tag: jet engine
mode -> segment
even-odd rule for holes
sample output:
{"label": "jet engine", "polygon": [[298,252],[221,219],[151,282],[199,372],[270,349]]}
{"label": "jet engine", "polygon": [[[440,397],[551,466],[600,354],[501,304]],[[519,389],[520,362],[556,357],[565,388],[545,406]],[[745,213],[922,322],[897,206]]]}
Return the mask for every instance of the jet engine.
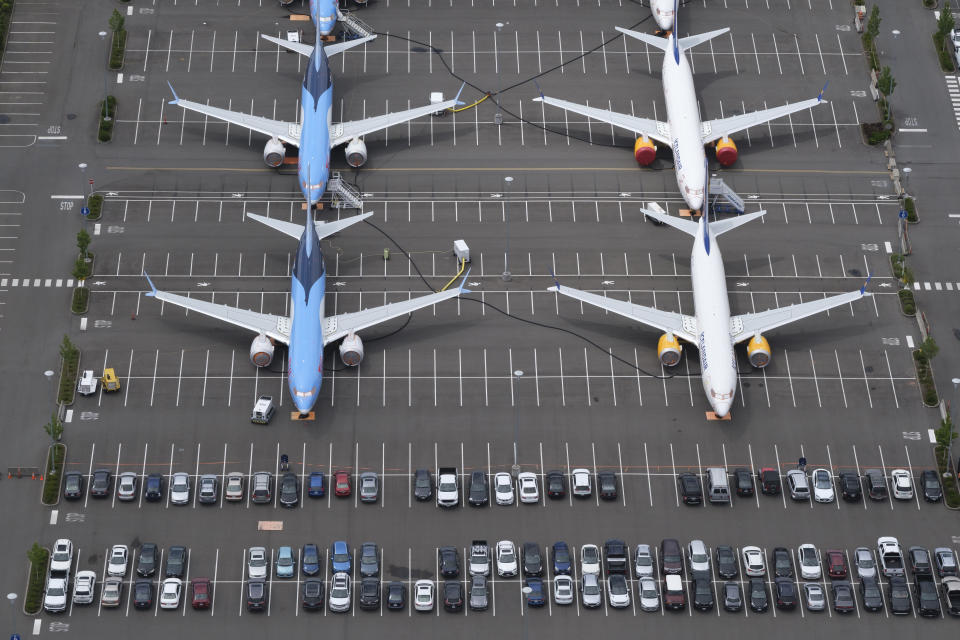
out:
{"label": "jet engine", "polygon": [[771,356],[771,352],[769,343],[762,335],[758,333],[751,338],[747,345],[747,350],[748,358],[752,366],[756,368],[764,368],[769,364]]}
{"label": "jet engine", "polygon": [[354,333],[350,333],[344,338],[339,347],[339,351],[342,361],[349,366],[358,366],[364,358],[364,350],[361,338]]}
{"label": "jet engine", "polygon": [[644,166],[650,165],[656,159],[656,145],[646,136],[642,136],[636,139],[634,147],[634,156],[639,165]]}
{"label": "jet engine", "polygon": [[264,334],[259,334],[253,339],[250,350],[249,356],[252,363],[258,367],[266,367],[270,365],[272,361],[275,349],[273,341]]}
{"label": "jet engine", "polygon": [[282,165],[284,160],[286,151],[284,145],[276,138],[271,138],[265,145],[263,153],[263,159],[266,165],[272,168],[276,168]]}
{"label": "jet engine", "polygon": [[736,162],[738,155],[738,151],[734,142],[728,137],[722,137],[716,144],[715,150],[717,159],[722,166],[729,166]]}
{"label": "jet engine", "polygon": [[665,333],[658,339],[658,358],[663,365],[669,367],[675,366],[679,363],[682,351],[682,347],[678,339],[671,333]]}
{"label": "jet engine", "polygon": [[358,168],[364,165],[367,160],[367,149],[363,140],[359,138],[353,138],[346,147],[345,151],[346,161],[351,167]]}

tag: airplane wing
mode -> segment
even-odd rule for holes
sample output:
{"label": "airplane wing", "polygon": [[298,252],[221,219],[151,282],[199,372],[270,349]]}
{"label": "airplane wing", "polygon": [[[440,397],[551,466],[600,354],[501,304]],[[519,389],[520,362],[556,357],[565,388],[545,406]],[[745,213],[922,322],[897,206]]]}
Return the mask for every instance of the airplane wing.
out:
{"label": "airplane wing", "polygon": [[285,344],[289,344],[289,319],[284,317],[271,315],[191,298],[185,296],[158,291],[153,284],[148,275],[144,273],[152,290],[144,295],[175,305],[269,337]]}
{"label": "airplane wing", "polygon": [[[314,223],[317,234],[320,239],[327,237],[372,216],[373,211],[362,214],[328,222],[322,222],[318,221]],[[248,212],[246,216],[288,236],[299,240],[303,233],[305,226]]]}
{"label": "airplane wing", "polygon": [[331,140],[331,148],[348,142],[352,139],[424,116],[430,115],[462,104],[459,100],[464,84],[454,99],[398,112],[389,113],[357,121],[351,121],[333,125]]}
{"label": "airplane wing", "polygon": [[617,314],[665,332],[672,332],[676,337],[692,343],[696,343],[696,321],[694,317],[635,304],[624,301],[558,285],[549,287],[548,291],[556,292]]}
{"label": "airplane wing", "polygon": [[324,346],[350,334],[400,316],[408,314],[416,310],[471,292],[464,287],[469,271],[464,276],[459,288],[433,293],[409,300],[349,313],[345,313],[325,318],[324,337]]}
{"label": "airplane wing", "polygon": [[168,103],[179,106],[187,110],[193,111],[253,130],[279,140],[299,147],[300,133],[301,128],[299,124],[275,120],[211,106],[191,101],[180,99],[168,81],[175,98]]}
{"label": "airplane wing", "polygon": [[590,107],[567,101],[540,95],[541,96],[532,100],[539,101],[601,121],[606,122],[633,132],[637,134],[646,136],[667,145],[671,145],[669,125],[665,122],[642,118],[607,110]]}
{"label": "airplane wing", "polygon": [[740,115],[707,121],[702,123],[702,143],[707,144],[732,134],[796,112],[805,110],[826,102],[822,99],[823,91],[822,89],[818,97],[802,101]]}
{"label": "airplane wing", "polygon": [[[261,34],[261,37],[266,40],[297,53],[308,58],[313,52],[315,46],[298,42],[293,42],[283,39]],[[339,54],[349,49],[363,44],[376,39],[376,35],[370,36],[324,46],[324,51],[329,58]]]}
{"label": "airplane wing", "polygon": [[757,333],[762,333],[793,322],[849,303],[873,295],[865,291],[865,286],[858,290],[831,296],[826,298],[765,311],[731,317],[730,324],[731,339],[734,344],[747,340]]}

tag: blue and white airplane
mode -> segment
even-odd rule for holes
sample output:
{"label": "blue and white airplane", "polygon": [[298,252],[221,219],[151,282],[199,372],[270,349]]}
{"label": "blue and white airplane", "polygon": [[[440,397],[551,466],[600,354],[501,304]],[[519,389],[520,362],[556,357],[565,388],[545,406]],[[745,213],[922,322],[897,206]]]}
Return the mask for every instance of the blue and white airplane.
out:
{"label": "blue and white airplane", "polygon": [[[815,98],[749,113],[701,122],[691,69],[684,51],[728,32],[729,28],[677,39],[675,26],[668,39],[617,27],[620,32],[664,51],[662,79],[667,118],[664,122],[591,107],[542,95],[533,99],[632,131],[638,136],[634,146],[634,155],[639,165],[646,166],[656,159],[656,141],[669,146],[673,151],[676,179],[683,198],[692,210],[700,210],[703,203],[706,170],[704,145],[716,143],[716,156],[721,166],[729,166],[738,159],[737,147],[730,138],[732,134],[796,112],[812,108],[823,102],[823,91]],[[674,1],[674,11],[676,15],[679,0]]]}
{"label": "blue and white airplane", "polygon": [[[706,214],[696,223],[661,212],[641,209],[645,215],[694,236],[691,258],[691,281],[695,308],[693,316],[661,310],[559,285],[548,289],[666,332],[658,340],[658,356],[662,364],[669,367],[680,363],[682,348],[681,339],[698,347],[700,358],[702,386],[711,407],[718,418],[724,418],[729,412],[735,395],[738,376],[734,345],[747,340],[748,361],[756,368],[763,368],[770,362],[771,348],[763,333],[798,320],[841,306],[871,295],[865,291],[866,284],[858,290],[766,311],[730,316],[726,278],[717,236],[765,215],[764,210],[710,223]],[[709,183],[705,182],[704,191],[708,191]]]}
{"label": "blue and white airplane", "polygon": [[174,98],[169,104],[235,124],[269,136],[263,151],[264,162],[273,169],[282,165],[286,153],[285,143],[299,147],[298,168],[298,181],[306,201],[312,206],[320,200],[326,188],[330,172],[330,152],[333,147],[346,143],[346,160],[351,167],[361,167],[367,160],[367,148],[361,136],[459,105],[459,94],[453,99],[412,109],[359,120],[332,124],[332,100],[333,84],[327,56],[335,55],[376,38],[372,36],[316,48],[302,43],[294,43],[264,35],[263,38],[309,57],[302,87],[300,123],[285,122],[180,99],[170,85]]}
{"label": "blue and white airplane", "polygon": [[308,213],[308,224],[303,226],[250,213],[248,217],[299,240],[291,281],[291,303],[289,316],[277,316],[210,302],[157,290],[146,273],[151,289],[146,295],[257,333],[251,344],[250,361],[259,368],[269,366],[274,358],[275,343],[279,342],[288,346],[288,384],[293,401],[301,415],[308,415],[318,398],[323,376],[323,353],[326,346],[342,338],[339,350],[342,361],[349,366],[358,366],[364,357],[363,342],[356,332],[469,292],[464,286],[468,272],[459,287],[391,304],[325,317],[325,295],[326,275],[320,240],[369,217],[372,212],[337,221],[313,223],[312,213]]}

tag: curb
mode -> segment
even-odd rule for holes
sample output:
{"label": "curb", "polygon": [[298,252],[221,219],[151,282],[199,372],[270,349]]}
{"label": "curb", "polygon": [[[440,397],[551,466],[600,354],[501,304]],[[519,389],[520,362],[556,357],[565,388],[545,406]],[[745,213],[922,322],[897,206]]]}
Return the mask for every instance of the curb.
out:
{"label": "curb", "polygon": [[43,480],[41,486],[41,503],[43,506],[50,507],[58,505],[60,501],[62,490],[62,485],[64,473],[63,468],[65,469],[68,450],[66,444],[62,442],[57,442],[49,445],[47,455],[44,466],[45,479],[49,474],[47,467],[47,461],[49,461],[53,448],[57,446],[63,446],[64,450],[63,467],[60,472],[60,476],[57,481],[58,486],[57,497],[56,501],[51,503],[47,503],[43,501],[43,488],[46,482],[46,479]]}

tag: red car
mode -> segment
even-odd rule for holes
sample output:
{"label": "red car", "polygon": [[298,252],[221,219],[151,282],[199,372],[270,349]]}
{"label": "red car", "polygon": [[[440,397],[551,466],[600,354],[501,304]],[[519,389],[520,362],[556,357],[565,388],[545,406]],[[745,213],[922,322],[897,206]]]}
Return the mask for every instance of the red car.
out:
{"label": "red car", "polygon": [[191,579],[192,603],[193,609],[209,609],[211,601],[211,584],[208,578],[199,577]]}
{"label": "red car", "polygon": [[845,555],[842,551],[836,550],[828,550],[826,553],[828,572],[829,577],[841,579],[847,577],[848,571]]}
{"label": "red car", "polygon": [[351,495],[351,480],[349,472],[341,470],[334,473],[334,477],[335,495],[339,497],[346,497]]}

